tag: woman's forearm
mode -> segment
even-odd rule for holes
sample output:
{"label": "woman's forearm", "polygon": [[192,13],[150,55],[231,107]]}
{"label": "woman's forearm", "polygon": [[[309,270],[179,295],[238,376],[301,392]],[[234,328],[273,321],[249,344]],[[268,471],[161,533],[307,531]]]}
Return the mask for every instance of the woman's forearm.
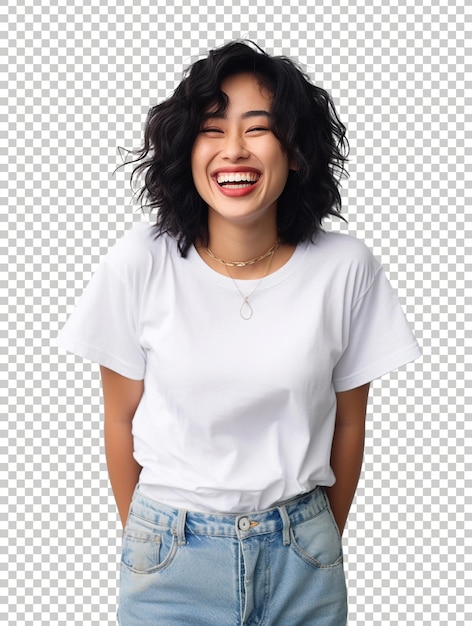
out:
{"label": "woman's forearm", "polygon": [[342,534],[355,493],[361,470],[363,457],[365,434],[365,428],[363,424],[336,426],[333,440],[331,456],[331,466],[337,480],[334,485],[326,489],[327,494],[334,517],[340,532]]}
{"label": "woman's forearm", "polygon": [[106,458],[109,476],[119,514],[123,527],[125,526],[134,490],[137,484],[140,472],[142,468],[135,460],[133,456],[133,449],[132,426],[131,422],[116,422],[105,420],[105,425],[104,429]]}
{"label": "woman's forearm", "polygon": [[133,452],[132,421],[144,391],[144,380],[129,379],[106,367],[100,365],[104,402],[104,428],[106,457],[110,481],[123,527],[126,522],[133,494],[142,468],[134,459]]}

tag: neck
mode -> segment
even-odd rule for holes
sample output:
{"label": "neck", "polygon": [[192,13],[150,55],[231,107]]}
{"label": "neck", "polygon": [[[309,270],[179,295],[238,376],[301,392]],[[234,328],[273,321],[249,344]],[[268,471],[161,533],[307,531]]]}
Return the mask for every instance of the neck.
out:
{"label": "neck", "polygon": [[[217,258],[233,263],[249,261],[263,255],[273,247],[277,239],[277,232],[276,228],[271,229],[267,228],[260,232],[256,229],[246,230],[234,228],[223,231],[210,230],[209,235],[208,246],[197,245],[200,254],[207,264],[220,273],[228,274],[224,264],[217,260]],[[266,269],[267,257],[260,261],[240,267],[231,265],[231,273],[235,278],[248,279],[258,278],[263,275]],[[278,253],[276,249],[274,256]],[[210,249],[211,253],[206,249]]]}

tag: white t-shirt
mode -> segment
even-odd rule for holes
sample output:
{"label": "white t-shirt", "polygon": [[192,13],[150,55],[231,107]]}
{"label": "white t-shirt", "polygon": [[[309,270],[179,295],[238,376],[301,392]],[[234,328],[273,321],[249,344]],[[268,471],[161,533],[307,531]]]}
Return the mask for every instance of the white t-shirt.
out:
{"label": "white t-shirt", "polygon": [[141,492],[170,506],[197,511],[247,512],[264,509],[321,485],[330,486],[336,481],[329,464],[335,418],[337,392],[358,387],[420,356],[420,350],[381,266],[362,242],[348,235],[321,232],[313,243],[299,244],[287,264],[262,280],[237,281],[242,292],[250,295],[253,317],[247,321],[240,317],[242,298],[231,279],[210,269],[192,246],[186,259],[180,256],[174,239],[164,234],[156,240],[149,224],[136,224],[109,253],[96,272],[58,338],[59,345],[132,379],[144,379],[144,393],[133,420],[134,456],[143,469],[139,480]]}

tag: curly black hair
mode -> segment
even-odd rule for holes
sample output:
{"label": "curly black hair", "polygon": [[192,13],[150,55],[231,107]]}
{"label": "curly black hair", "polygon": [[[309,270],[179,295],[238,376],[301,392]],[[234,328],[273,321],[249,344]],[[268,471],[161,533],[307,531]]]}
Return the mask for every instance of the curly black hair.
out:
{"label": "curly black hair", "polygon": [[277,223],[279,238],[286,243],[294,245],[303,241],[311,240],[320,229],[323,219],[329,215],[340,216],[341,204],[339,182],[346,173],[345,166],[349,147],[345,135],[345,128],[339,119],[330,95],[324,90],[312,84],[309,77],[289,58],[282,56],[270,56],[252,42],[234,41],[210,52],[206,58],[196,61],[186,72],[183,79],[171,97],[150,109],[146,120],[143,147],[133,152],[135,166],[130,180],[144,176],[144,184],[137,195],[142,205],[158,211],[155,227],[157,237],[165,231],[176,238],[181,255],[185,257],[189,248],[197,239],[208,244],[208,207],[195,188],[191,167],[191,151],[202,122],[203,114],[212,107],[222,114],[227,106],[227,97],[221,90],[221,84],[226,77],[243,72],[253,73],[261,85],[271,93],[272,131],[289,157],[297,163],[298,169],[290,172],[284,189],[277,202]]}

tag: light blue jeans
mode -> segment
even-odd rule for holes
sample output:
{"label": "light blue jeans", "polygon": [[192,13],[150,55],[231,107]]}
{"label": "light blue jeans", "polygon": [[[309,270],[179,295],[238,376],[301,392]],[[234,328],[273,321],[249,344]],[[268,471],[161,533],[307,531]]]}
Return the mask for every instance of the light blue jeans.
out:
{"label": "light blue jeans", "polygon": [[171,509],[135,491],[123,539],[118,619],[120,626],[174,625],[209,626],[345,626],[347,618],[347,603],[341,539],[323,488],[317,487],[314,491],[266,511],[244,514],[204,514]]}

